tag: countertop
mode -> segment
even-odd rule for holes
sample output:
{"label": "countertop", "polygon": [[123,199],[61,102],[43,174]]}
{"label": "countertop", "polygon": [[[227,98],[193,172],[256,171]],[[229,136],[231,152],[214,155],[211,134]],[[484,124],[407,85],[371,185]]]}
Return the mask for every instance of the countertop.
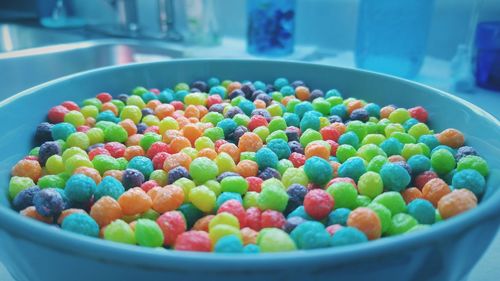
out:
{"label": "countertop", "polygon": [[[500,118],[500,92],[494,92],[476,88],[472,91],[467,93],[453,90],[450,77],[449,62],[430,57],[427,57],[420,73],[414,80],[421,83],[449,92],[459,97],[469,101],[487,111],[497,118]],[[353,52],[335,52],[318,50],[311,46],[299,46],[292,55],[283,59],[306,61],[331,65],[355,68],[353,56]],[[496,281],[500,280],[500,231],[489,248],[465,280],[470,281]],[[217,57],[254,58],[245,53],[244,40],[225,38],[221,46],[209,48],[207,47],[190,47],[186,48],[185,53],[186,57]],[[8,273],[0,262],[0,280],[5,281],[14,281]]]}

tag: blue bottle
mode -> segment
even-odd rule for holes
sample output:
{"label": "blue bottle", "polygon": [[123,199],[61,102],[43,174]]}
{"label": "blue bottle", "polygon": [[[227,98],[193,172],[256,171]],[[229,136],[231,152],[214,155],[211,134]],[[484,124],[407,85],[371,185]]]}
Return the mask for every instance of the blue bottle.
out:
{"label": "blue bottle", "polygon": [[422,65],[425,54],[430,22],[434,5],[434,0],[361,0],[359,8],[357,38],[355,53],[356,66],[362,68],[407,78],[416,76]]}
{"label": "blue bottle", "polygon": [[294,46],[294,29],[295,7],[295,0],[247,0],[248,25],[247,34],[247,50],[250,54],[265,56],[284,56],[292,53]]}
{"label": "blue bottle", "polygon": [[500,21],[495,22],[483,22],[478,24],[476,32],[475,45],[477,50],[476,59],[476,70],[475,68],[476,84],[480,87],[496,91],[500,91]]}

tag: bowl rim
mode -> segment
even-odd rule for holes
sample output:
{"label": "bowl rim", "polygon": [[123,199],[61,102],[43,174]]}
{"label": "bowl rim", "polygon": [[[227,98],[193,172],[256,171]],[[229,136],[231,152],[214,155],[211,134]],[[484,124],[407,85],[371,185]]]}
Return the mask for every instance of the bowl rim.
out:
{"label": "bowl rim", "polygon": [[[385,238],[357,245],[351,245],[343,247],[293,251],[294,252],[251,255],[242,255],[176,251],[161,249],[153,249],[132,245],[122,244],[71,233],[32,219],[21,216],[15,211],[4,205],[0,205],[0,216],[3,222],[0,227],[19,238],[48,247],[54,250],[109,262],[150,268],[176,270],[236,271],[240,270],[265,269],[275,269],[278,264],[288,267],[301,264],[311,266],[307,261],[313,262],[318,266],[325,266],[325,262],[331,264],[349,263],[364,258],[375,258],[391,252],[397,252],[403,249],[418,248],[425,244],[430,244],[450,235],[458,233],[473,226],[478,222],[491,220],[500,210],[500,192],[494,192],[489,199],[482,203],[472,210],[444,222],[432,226],[432,230],[425,230],[389,238]],[[0,102],[0,108],[22,97],[35,93],[39,90],[71,79],[91,74],[97,74],[117,70],[146,68],[152,65],[172,64],[189,62],[212,63],[233,63],[238,62],[288,64],[295,67],[302,66],[319,66],[340,71],[355,73],[359,72],[374,76],[407,83],[444,97],[471,109],[475,113],[494,125],[500,126],[499,120],[489,113],[469,102],[440,90],[412,81],[371,71],[312,63],[282,60],[256,59],[178,59],[165,61],[137,63],[99,68],[73,74],[52,80],[25,90]],[[198,262],[196,267],[192,266],[191,262]]]}

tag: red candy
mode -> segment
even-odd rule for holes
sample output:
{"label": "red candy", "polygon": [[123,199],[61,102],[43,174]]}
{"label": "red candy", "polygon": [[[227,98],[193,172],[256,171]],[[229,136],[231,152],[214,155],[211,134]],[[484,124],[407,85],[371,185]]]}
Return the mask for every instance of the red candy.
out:
{"label": "red candy", "polygon": [[344,182],[351,183],[357,190],[357,185],[355,181],[352,179],[348,177],[338,177],[333,179],[326,185],[329,186],[335,183],[340,182]]}
{"label": "red candy", "polygon": [[326,229],[332,237],[338,230],[339,230],[343,228],[343,226],[339,224],[333,224],[335,225],[331,225],[326,228]]}
{"label": "red candy", "polygon": [[225,140],[221,139],[214,142],[214,147],[216,151],[219,151],[220,147],[224,144],[229,143]]}
{"label": "red candy", "polygon": [[153,132],[154,133],[159,134],[159,127],[157,126],[151,126],[147,128],[146,128],[144,132],[144,134],[149,132]]}
{"label": "red candy", "polygon": [[212,95],[207,98],[207,108],[209,108],[213,105],[215,104],[219,104],[223,102],[222,98],[218,95]]}
{"label": "red candy", "polygon": [[261,178],[257,177],[247,177],[246,180],[248,182],[249,186],[248,191],[251,191],[260,193],[261,191],[261,186],[263,182],[263,181]]}
{"label": "red candy", "polygon": [[169,147],[168,146],[166,143],[159,141],[160,142],[156,142],[151,145],[146,154],[147,157],[151,159],[153,159],[155,155],[156,155],[161,152],[168,152]]}
{"label": "red candy", "polygon": [[296,152],[292,152],[294,153],[291,153],[288,160],[291,161],[295,168],[298,168],[304,165],[306,160],[306,156],[302,154]]}
{"label": "red candy", "polygon": [[152,159],[153,165],[155,170],[163,169],[164,163],[168,156],[169,158],[170,154],[166,152],[158,152]]}
{"label": "red candy", "polygon": [[418,120],[419,122],[426,123],[428,119],[428,112],[423,107],[419,106],[418,106],[408,109],[408,110],[411,116],[412,117]]}
{"label": "red candy", "polygon": [[315,219],[320,220],[326,217],[330,212],[333,208],[334,204],[334,201],[330,194],[324,190],[320,189],[313,189],[306,194],[303,205],[306,212],[308,214]]}
{"label": "red candy", "polygon": [[164,245],[172,246],[176,240],[179,235],[186,231],[186,223],[184,217],[182,213],[178,211],[168,211],[163,214],[157,219],[157,223],[161,229],[164,235]]}
{"label": "red candy", "polygon": [[68,109],[68,110],[73,111],[71,110],[80,111],[80,108],[79,107],[75,102],[71,101],[66,101],[61,104],[61,105]]}
{"label": "red candy", "polygon": [[340,136],[340,132],[335,128],[330,126],[326,126],[321,129],[320,132],[322,136],[323,140],[331,140],[337,142]]}
{"label": "red candy", "polygon": [[253,207],[251,207],[246,210],[246,226],[256,231],[260,231],[262,227],[261,221],[261,217],[262,213],[259,208]]}
{"label": "red candy", "polygon": [[48,113],[48,118],[51,123],[60,123],[64,121],[64,116],[71,110],[69,110],[65,107],[61,105],[59,105],[51,108]]}
{"label": "red candy", "polygon": [[183,110],[184,108],[184,104],[182,102],[178,101],[172,101],[170,104],[175,107],[173,108],[176,110]]}
{"label": "red candy", "polygon": [[109,151],[103,147],[99,147],[92,149],[88,154],[90,160],[93,160],[95,156],[100,155],[111,155]]}
{"label": "red candy", "polygon": [[104,145],[104,148],[115,158],[119,158],[124,156],[125,151],[126,147],[125,145],[118,142],[109,142]]}
{"label": "red candy", "polygon": [[157,182],[153,180],[149,180],[145,182],[141,185],[141,189],[142,189],[146,192],[147,192],[155,187],[159,186]]}
{"label": "red candy", "polygon": [[330,151],[330,155],[332,156],[336,156],[337,148],[338,150],[339,145],[336,141],[330,140],[326,140],[326,141],[330,146],[331,147]]}
{"label": "red candy", "polygon": [[177,238],[175,244],[175,250],[186,251],[209,252],[211,251],[211,241],[207,232],[201,231],[191,230],[193,231],[188,231],[181,234]]}
{"label": "red candy", "polygon": [[416,187],[421,190],[426,183],[432,179],[437,178],[438,178],[438,176],[435,172],[431,171],[425,171],[420,174],[416,176],[414,182]]}
{"label": "red candy", "polygon": [[261,218],[261,224],[262,228],[268,228],[272,227],[282,229],[284,228],[286,221],[286,219],[282,213],[274,210],[267,210],[262,213]]}
{"label": "red candy", "polygon": [[112,100],[112,96],[108,93],[106,92],[101,92],[103,93],[99,93],[96,97],[98,99],[103,103],[110,102]]}
{"label": "red candy", "polygon": [[256,128],[262,126],[268,126],[268,122],[265,117],[264,117],[260,115],[255,115],[253,116],[252,116],[247,126],[249,130],[249,131],[253,131]]}
{"label": "red candy", "polygon": [[238,200],[232,199],[223,203],[219,208],[217,212],[218,214],[224,212],[230,213],[231,214],[235,216],[238,220],[240,224],[240,227],[245,227],[246,225],[246,212],[244,208]]}

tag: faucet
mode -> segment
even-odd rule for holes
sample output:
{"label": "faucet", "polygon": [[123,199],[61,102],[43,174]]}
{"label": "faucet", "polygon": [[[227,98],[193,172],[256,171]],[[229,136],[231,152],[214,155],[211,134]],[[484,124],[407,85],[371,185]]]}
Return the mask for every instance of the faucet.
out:
{"label": "faucet", "polygon": [[149,32],[140,27],[138,21],[138,15],[137,8],[138,10],[137,0],[104,0],[107,2],[115,9],[118,15],[118,28],[114,27],[98,27],[96,28],[103,32],[112,35],[129,37],[158,39],[174,41],[182,41],[182,35],[175,30],[174,8],[174,4],[172,0],[158,0],[159,22],[159,26],[160,32],[158,33]]}

